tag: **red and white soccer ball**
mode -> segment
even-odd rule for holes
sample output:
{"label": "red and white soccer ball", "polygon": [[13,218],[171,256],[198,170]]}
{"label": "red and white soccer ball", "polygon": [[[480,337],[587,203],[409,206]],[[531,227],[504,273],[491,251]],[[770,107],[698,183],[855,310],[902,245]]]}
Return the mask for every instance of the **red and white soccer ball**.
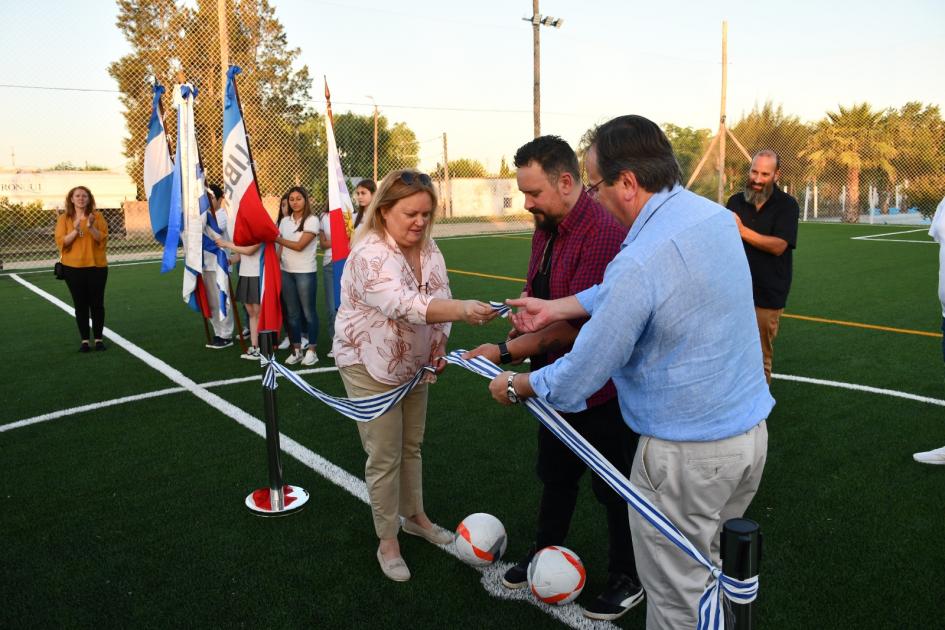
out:
{"label": "red and white soccer ball", "polygon": [[464,561],[473,566],[487,566],[500,559],[506,550],[507,540],[505,528],[497,518],[489,514],[483,513],[475,513],[466,517],[458,526],[456,530],[456,547],[459,555]]}
{"label": "red and white soccer ball", "polygon": [[586,571],[577,554],[567,548],[558,546],[549,546],[538,551],[530,562],[527,573],[529,588],[538,599],[548,604],[561,605],[569,603],[578,597],[586,582]]}

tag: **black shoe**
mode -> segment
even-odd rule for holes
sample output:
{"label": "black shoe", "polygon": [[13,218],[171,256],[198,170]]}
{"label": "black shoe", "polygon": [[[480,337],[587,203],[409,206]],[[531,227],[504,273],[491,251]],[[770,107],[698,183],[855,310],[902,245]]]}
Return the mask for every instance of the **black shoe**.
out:
{"label": "black shoe", "polygon": [[528,581],[527,576],[528,567],[535,553],[535,549],[531,549],[525,558],[506,571],[502,578],[502,582],[505,587],[511,589],[519,589],[527,586]]}
{"label": "black shoe", "polygon": [[588,606],[584,610],[584,615],[589,618],[599,620],[613,620],[620,617],[643,600],[645,594],[643,588],[626,574],[611,575],[603,592]]}
{"label": "black shoe", "polygon": [[215,349],[221,349],[233,346],[233,343],[231,339],[225,339],[218,336],[214,336],[213,341],[205,345],[206,348]]}
{"label": "black shoe", "polygon": [[107,348],[104,343],[100,340],[96,340],[95,343],[95,350],[98,351],[103,351],[107,350]]}
{"label": "black shoe", "polygon": [[80,347],[78,351],[81,353],[86,353],[90,352],[90,347],[88,342],[83,341],[80,345]]}

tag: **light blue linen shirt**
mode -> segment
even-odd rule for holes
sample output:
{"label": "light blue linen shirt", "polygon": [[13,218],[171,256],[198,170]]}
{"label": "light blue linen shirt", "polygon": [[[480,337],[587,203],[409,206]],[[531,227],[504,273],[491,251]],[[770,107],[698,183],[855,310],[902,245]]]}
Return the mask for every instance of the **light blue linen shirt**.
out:
{"label": "light blue linen shirt", "polygon": [[535,393],[558,410],[574,412],[585,409],[585,400],[610,377],[616,385],[623,418],[640,435],[675,441],[713,441],[744,433],[766,418],[775,404],[765,380],[749,269],[735,221],[728,210],[677,185],[653,195],[644,206],[600,283],[575,296],[591,317],[581,330],[570,352],[556,362],[529,375]]}

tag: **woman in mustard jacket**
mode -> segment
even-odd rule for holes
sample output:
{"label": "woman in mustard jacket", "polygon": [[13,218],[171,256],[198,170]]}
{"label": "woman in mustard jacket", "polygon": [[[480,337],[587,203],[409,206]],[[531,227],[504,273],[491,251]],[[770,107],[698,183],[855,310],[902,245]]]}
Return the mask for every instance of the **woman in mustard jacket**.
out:
{"label": "woman in mustard jacket", "polygon": [[80,352],[86,353],[90,351],[89,319],[91,315],[94,346],[97,351],[104,351],[106,347],[103,342],[104,316],[104,297],[107,275],[106,246],[108,231],[103,215],[95,209],[94,197],[89,189],[78,185],[70,190],[65,201],[66,211],[59,216],[55,230],[56,243],[61,255],[65,281],[70,291],[75,309],[75,316],[81,339]]}

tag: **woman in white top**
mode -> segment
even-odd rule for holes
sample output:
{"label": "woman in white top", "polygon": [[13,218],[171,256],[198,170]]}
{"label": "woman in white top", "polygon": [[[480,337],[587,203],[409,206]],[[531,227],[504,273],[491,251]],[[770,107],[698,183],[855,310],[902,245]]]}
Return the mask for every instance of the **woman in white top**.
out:
{"label": "woman in white top", "polygon": [[[306,366],[314,364],[318,361],[316,350],[319,324],[316,309],[317,275],[317,237],[320,231],[319,219],[312,212],[308,194],[303,187],[294,187],[289,190],[288,201],[291,214],[283,219],[279,225],[280,236],[275,241],[281,247],[282,293],[288,316],[288,331],[293,353],[284,362],[290,366],[299,362]],[[303,359],[301,344],[301,333],[304,322],[309,342]]]}

